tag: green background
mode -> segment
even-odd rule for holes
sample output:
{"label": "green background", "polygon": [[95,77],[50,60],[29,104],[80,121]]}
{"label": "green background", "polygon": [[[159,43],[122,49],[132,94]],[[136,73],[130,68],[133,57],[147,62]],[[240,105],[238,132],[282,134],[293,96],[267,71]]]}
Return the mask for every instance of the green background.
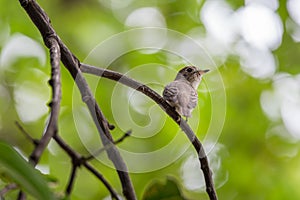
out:
{"label": "green background", "polygon": [[[123,1],[103,0],[73,1],[37,1],[50,17],[52,25],[62,40],[77,57],[82,61],[123,73],[147,85],[161,94],[164,85],[174,79],[177,70],[187,64],[199,64],[188,57],[194,53],[201,60],[201,53],[185,47],[182,38],[191,38],[199,43],[205,52],[199,67],[213,70],[205,78],[199,89],[199,104],[189,122],[199,138],[204,142],[215,176],[215,181],[219,199],[300,199],[299,185],[300,181],[299,132],[300,94],[300,43],[293,36],[300,27],[287,9],[287,1],[268,1],[279,3],[274,10],[263,4],[255,4],[276,16],[282,31],[274,45],[249,39],[240,27],[246,22],[242,20],[232,29],[233,21],[225,22],[251,4],[244,1],[197,1],[191,0],[141,1],[133,0]],[[118,145],[122,150],[139,154],[159,151],[173,141],[170,150],[162,151],[157,159],[141,156],[138,160],[126,157],[137,196],[141,200],[146,190],[157,199],[151,191],[152,186],[162,194],[174,194],[173,199],[208,199],[193,149],[186,138],[174,122],[166,116],[160,108],[147,98],[112,81],[85,75],[100,106],[108,120],[118,128],[111,133],[116,140],[126,131],[132,129],[134,135]],[[16,120],[35,138],[40,138],[47,121],[51,90],[47,82],[50,76],[49,54],[37,29],[30,20],[18,1],[0,0],[0,139],[17,148],[19,153],[28,157],[34,146],[23,136],[15,125]],[[102,147],[97,132],[72,80],[66,69],[62,66],[62,93],[61,112],[59,118],[59,133],[67,143],[79,152],[85,155],[90,151]],[[49,187],[61,197],[66,185],[71,168],[71,161],[53,140],[43,155],[38,167],[43,172],[51,175],[57,182]],[[122,36],[125,31],[144,26],[151,26],[169,29],[184,37],[173,38],[174,43],[182,45],[183,51],[188,51],[187,57],[163,50],[134,49],[134,45],[140,41],[161,41],[150,34]],[[101,183],[81,167],[70,199],[104,199],[110,194]],[[103,153],[92,163],[109,181],[121,195],[121,185],[115,171]],[[213,18],[219,10],[207,10],[213,3],[228,11],[227,18]],[[255,75],[265,70],[269,58],[274,59],[273,71],[266,75]],[[246,67],[243,55],[257,64],[254,71]],[[267,25],[262,27],[252,26],[258,35],[266,32]],[[6,195],[6,199],[15,199],[18,192],[14,191]],[[212,141],[206,134],[216,129],[216,137]],[[182,194],[177,193],[170,180],[175,180]],[[0,179],[0,188],[4,187],[10,179]],[[10,175],[0,167],[3,178]],[[121,48],[129,51],[124,54],[118,54]],[[266,19],[261,15],[257,15],[260,22]],[[109,47],[104,45],[108,40],[113,42]],[[140,10],[140,15],[133,15],[136,10]],[[205,21],[205,11],[210,20]],[[220,29],[211,30],[211,25]],[[112,36],[119,39],[114,43]],[[244,53],[238,46],[243,46]],[[211,123],[217,121],[216,125]]]}

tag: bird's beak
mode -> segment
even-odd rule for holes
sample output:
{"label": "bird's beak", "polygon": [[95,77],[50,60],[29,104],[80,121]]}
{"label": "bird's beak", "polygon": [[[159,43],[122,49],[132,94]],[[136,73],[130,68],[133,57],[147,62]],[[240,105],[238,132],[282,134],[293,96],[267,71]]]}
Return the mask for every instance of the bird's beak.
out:
{"label": "bird's beak", "polygon": [[199,70],[199,73],[202,75],[210,71],[211,70],[208,69],[204,70]]}

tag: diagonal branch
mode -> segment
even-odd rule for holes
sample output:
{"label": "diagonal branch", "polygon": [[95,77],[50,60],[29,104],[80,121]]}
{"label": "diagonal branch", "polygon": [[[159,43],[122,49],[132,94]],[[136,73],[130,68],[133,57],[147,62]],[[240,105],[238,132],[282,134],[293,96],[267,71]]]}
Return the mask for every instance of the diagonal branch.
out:
{"label": "diagonal branch", "polygon": [[160,95],[153,90],[147,86],[120,73],[105,69],[88,65],[81,62],[81,68],[82,72],[91,74],[117,81],[142,93],[149,97],[159,105],[173,120],[177,123],[187,136],[191,142],[198,155],[200,163],[201,169],[203,172],[206,184],[206,190],[211,200],[217,200],[217,195],[215,190],[212,176],[212,172],[209,167],[209,163],[203,146],[190,127],[185,120],[182,119],[174,109],[174,108],[169,105]]}
{"label": "diagonal branch", "polygon": [[[99,107],[82,73],[79,68],[80,64],[79,60],[71,53],[69,49],[65,46],[60,39],[59,42],[62,52],[62,61],[71,74],[78,87],[82,97],[82,99],[86,104],[88,108],[102,140],[103,146],[109,145],[113,143],[113,139],[110,133],[110,127],[112,127],[107,121]],[[124,196],[129,200],[135,200],[136,198],[135,192],[131,181],[128,173],[128,169],[124,161],[115,145],[110,146],[112,147],[106,150],[108,156],[114,165],[118,174],[122,187]]]}

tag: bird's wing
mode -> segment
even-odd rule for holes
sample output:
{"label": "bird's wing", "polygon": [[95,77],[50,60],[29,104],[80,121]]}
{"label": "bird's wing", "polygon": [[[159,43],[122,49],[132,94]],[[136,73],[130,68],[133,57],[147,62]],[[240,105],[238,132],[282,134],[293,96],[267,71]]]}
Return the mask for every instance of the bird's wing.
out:
{"label": "bird's wing", "polygon": [[171,83],[169,84],[165,87],[165,88],[163,92],[163,98],[169,102],[169,103],[173,104],[177,104],[178,102],[177,95],[178,97],[179,90],[177,86],[176,88],[176,85],[172,83]]}
{"label": "bird's wing", "polygon": [[191,109],[195,108],[198,102],[198,96],[197,92],[193,89],[191,92],[190,99],[189,97],[189,102],[187,106],[190,110]]}

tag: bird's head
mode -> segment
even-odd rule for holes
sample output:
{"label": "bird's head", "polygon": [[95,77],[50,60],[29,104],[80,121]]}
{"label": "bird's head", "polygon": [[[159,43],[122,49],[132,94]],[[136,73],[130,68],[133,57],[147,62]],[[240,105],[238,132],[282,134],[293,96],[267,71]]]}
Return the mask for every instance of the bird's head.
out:
{"label": "bird's head", "polygon": [[197,89],[201,81],[203,74],[204,74],[210,71],[208,69],[204,70],[201,70],[194,66],[187,66],[183,68],[178,72],[178,73],[175,79],[176,80],[184,80],[188,82],[194,89]]}

